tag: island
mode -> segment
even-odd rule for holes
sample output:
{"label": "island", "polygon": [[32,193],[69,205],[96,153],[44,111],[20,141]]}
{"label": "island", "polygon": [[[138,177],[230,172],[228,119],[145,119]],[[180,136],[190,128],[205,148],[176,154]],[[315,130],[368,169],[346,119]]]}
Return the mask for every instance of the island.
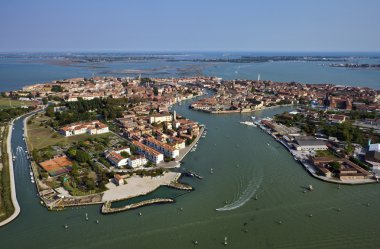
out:
{"label": "island", "polygon": [[[60,210],[70,206],[110,203],[147,194],[161,186],[165,186],[191,192],[192,187],[180,182],[181,174],[195,175],[179,168],[182,159],[194,148],[205,130],[204,126],[170,111],[171,105],[205,94],[203,89],[192,83],[193,79],[184,80],[136,78],[96,77],[89,79],[81,78],[63,80],[28,86],[22,90],[4,93],[5,97],[14,102],[21,98],[35,102],[39,112],[30,112],[25,119],[25,133],[24,138],[27,144],[27,157],[31,162],[31,182],[36,184],[42,204],[50,210]],[[158,202],[147,202],[143,205]]]}
{"label": "island", "polygon": [[27,86],[21,90],[3,93],[4,100],[33,103],[6,117],[3,121],[10,123],[18,116],[25,115],[24,123],[27,158],[31,161],[31,182],[35,183],[42,204],[50,210],[60,210],[72,206],[103,204],[102,212],[106,214],[128,210],[151,204],[174,202],[172,198],[154,198],[115,208],[111,203],[148,194],[162,185],[190,192],[193,188],[180,180],[182,174],[202,178],[194,172],[187,172],[180,167],[182,159],[190,152],[195,151],[198,140],[206,135],[206,127],[171,110],[171,105],[195,98],[188,108],[212,114],[244,113],[282,106],[292,106],[295,110],[259,120],[253,116],[241,124],[261,128],[287,149],[297,161],[301,163],[310,174],[321,180],[342,184],[358,184],[378,182],[380,159],[380,128],[378,115],[380,91],[364,87],[351,87],[328,84],[308,84],[293,82],[279,82],[256,80],[224,80],[217,77],[141,78],[94,77],[59,80]]}

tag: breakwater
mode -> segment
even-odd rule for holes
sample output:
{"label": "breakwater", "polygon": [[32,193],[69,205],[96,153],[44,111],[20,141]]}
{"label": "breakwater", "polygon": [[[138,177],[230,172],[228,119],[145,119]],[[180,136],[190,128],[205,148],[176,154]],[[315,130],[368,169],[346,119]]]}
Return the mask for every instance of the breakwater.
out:
{"label": "breakwater", "polygon": [[103,205],[101,210],[102,214],[108,214],[125,211],[149,205],[165,203],[173,203],[174,201],[173,199],[167,198],[154,198],[156,199],[152,199],[139,202],[128,205],[118,208],[112,208],[111,205],[113,203],[109,202],[105,202]]}

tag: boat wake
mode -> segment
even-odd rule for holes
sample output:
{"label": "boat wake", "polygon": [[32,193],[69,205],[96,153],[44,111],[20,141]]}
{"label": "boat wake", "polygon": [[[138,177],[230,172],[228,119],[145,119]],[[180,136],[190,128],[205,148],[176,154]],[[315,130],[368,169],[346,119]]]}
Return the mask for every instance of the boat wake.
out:
{"label": "boat wake", "polygon": [[217,208],[216,211],[230,211],[238,208],[241,207],[251,199],[256,193],[260,187],[261,184],[263,179],[263,175],[258,179],[253,179],[248,183],[247,188],[243,191],[241,195],[234,199],[237,199],[231,203],[227,204],[221,208]]}

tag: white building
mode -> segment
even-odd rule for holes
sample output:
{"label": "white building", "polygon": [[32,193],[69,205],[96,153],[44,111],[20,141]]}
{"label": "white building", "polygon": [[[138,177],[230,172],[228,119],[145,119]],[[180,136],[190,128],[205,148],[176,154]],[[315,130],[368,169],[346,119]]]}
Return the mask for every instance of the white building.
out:
{"label": "white building", "polygon": [[123,152],[127,152],[129,154],[131,153],[129,147],[126,147],[121,149],[115,150],[110,150],[105,152],[105,156],[108,161],[113,165],[117,167],[121,167],[127,165],[128,163],[128,157],[124,157],[120,154]]}
{"label": "white building", "polygon": [[173,119],[173,118],[171,114],[169,113],[159,113],[157,114],[153,114],[149,116],[149,121],[152,125],[152,123],[171,122]]}
{"label": "white building", "polygon": [[373,151],[380,152],[380,144],[379,143],[377,144],[370,144],[369,147],[368,151]]}
{"label": "white building", "polygon": [[141,167],[147,164],[148,161],[147,160],[144,156],[140,155],[138,156],[132,156],[129,158],[128,159],[128,166],[133,167],[131,168]]}
{"label": "white building", "polygon": [[65,126],[60,129],[60,133],[61,133],[65,136],[70,136],[83,134],[87,133],[91,135],[96,134],[103,134],[109,132],[109,127],[97,120],[95,121],[85,122],[81,122],[75,123]]}
{"label": "white building", "polygon": [[308,138],[304,139],[298,139],[296,140],[297,144],[295,146],[297,150],[301,151],[320,150],[327,150],[328,148],[325,141],[312,138]]}

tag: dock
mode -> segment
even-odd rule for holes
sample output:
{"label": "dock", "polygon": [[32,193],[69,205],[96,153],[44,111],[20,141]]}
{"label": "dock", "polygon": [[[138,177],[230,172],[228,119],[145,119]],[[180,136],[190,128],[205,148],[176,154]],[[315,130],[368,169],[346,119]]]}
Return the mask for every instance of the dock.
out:
{"label": "dock", "polygon": [[192,171],[187,170],[183,172],[183,174],[188,176],[193,177],[200,179],[202,179],[204,178],[200,175]]}

